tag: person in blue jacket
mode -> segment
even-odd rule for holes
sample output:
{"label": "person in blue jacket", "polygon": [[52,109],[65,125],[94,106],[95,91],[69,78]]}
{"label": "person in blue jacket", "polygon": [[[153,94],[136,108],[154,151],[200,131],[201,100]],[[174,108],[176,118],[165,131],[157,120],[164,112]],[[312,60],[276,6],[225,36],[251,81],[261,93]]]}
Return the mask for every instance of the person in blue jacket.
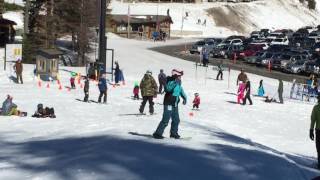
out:
{"label": "person in blue jacket", "polygon": [[258,91],[258,96],[263,97],[265,93],[263,85],[263,80],[260,80]]}
{"label": "person in blue jacket", "polygon": [[122,75],[121,72],[119,65],[119,64],[116,60],[115,64],[116,66],[114,70],[115,82],[115,84],[117,84],[122,80],[121,75]]}
{"label": "person in blue jacket", "polygon": [[180,101],[180,96],[182,97],[184,106],[187,102],[187,97],[181,85],[181,76],[183,75],[183,71],[179,71],[174,69],[173,71],[172,69],[172,76],[167,78],[167,83],[165,87],[165,91],[166,93],[164,99],[164,108],[163,115],[162,119],[153,135],[154,138],[159,139],[163,139],[163,133],[169,122],[170,118],[172,119],[170,134],[170,138],[172,138],[179,139],[180,137],[178,133],[178,128],[180,121],[178,109],[178,105]]}
{"label": "person in blue jacket", "polygon": [[202,57],[203,55],[202,60],[203,66],[208,66],[209,62],[209,53],[207,49],[205,48],[207,47],[203,47],[202,52]]}
{"label": "person in blue jacket", "polygon": [[100,78],[99,81],[98,86],[100,93],[98,101],[100,104],[101,102],[102,96],[103,98],[103,103],[107,103],[107,88],[108,90],[107,86],[106,75],[107,74],[103,73]]}

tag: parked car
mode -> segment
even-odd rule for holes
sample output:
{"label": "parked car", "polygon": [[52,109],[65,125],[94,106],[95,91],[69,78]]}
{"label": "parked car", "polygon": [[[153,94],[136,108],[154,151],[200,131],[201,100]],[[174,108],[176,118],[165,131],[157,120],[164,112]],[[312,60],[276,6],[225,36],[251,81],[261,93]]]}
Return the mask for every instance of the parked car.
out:
{"label": "parked car", "polygon": [[244,61],[245,57],[254,56],[256,53],[264,50],[263,47],[263,45],[253,44],[251,44],[246,47],[248,48],[245,48],[241,53],[240,51],[238,55],[237,53],[237,55],[239,59],[243,59]]}
{"label": "parked car", "polygon": [[257,65],[268,66],[270,61],[271,64],[272,62],[272,61],[278,57],[278,56],[282,54],[278,52],[267,52],[262,56],[260,57],[262,58],[257,59],[256,63]]}
{"label": "parked car", "polygon": [[310,74],[319,74],[320,59],[316,59],[318,60],[308,61],[305,63],[305,68],[304,72],[309,75]]}
{"label": "parked car", "polygon": [[192,45],[191,49],[189,50],[191,54],[198,53],[200,53],[200,48],[201,48],[206,44],[205,41],[197,41],[196,43]]}
{"label": "parked car", "polygon": [[225,51],[228,50],[229,46],[230,46],[232,45],[228,45],[226,44],[221,43],[219,44],[215,47],[213,47],[215,48],[211,51],[212,57],[217,58],[219,58],[224,57]]}
{"label": "parked car", "polygon": [[300,54],[284,54],[279,58],[281,62],[281,68],[284,69],[285,69],[288,63],[293,63],[297,61],[306,61],[308,60],[307,56]]}
{"label": "parked car", "polygon": [[201,41],[198,41],[194,44],[192,46],[190,50],[189,48],[189,52],[192,54],[196,53],[200,53],[200,51],[204,46],[210,53],[214,47],[218,42],[222,42],[218,40],[217,39],[217,43],[216,43],[214,39],[210,38],[208,38]]}
{"label": "parked car", "polygon": [[286,72],[296,74],[300,74],[304,72],[305,72],[305,64],[308,62],[306,61],[295,61],[297,62],[292,62],[288,64],[284,70]]}
{"label": "parked car", "polygon": [[277,38],[271,41],[271,45],[289,45],[289,40],[286,38]]}
{"label": "parked car", "polygon": [[267,29],[262,29],[261,28],[260,33],[261,36],[266,38],[271,32],[271,30]]}
{"label": "parked car", "polygon": [[244,57],[244,61],[249,64],[256,64],[259,58],[260,60],[261,56],[262,56],[267,52],[263,51],[260,51],[262,52],[257,52],[256,54],[252,56]]}
{"label": "parked car", "polygon": [[243,40],[239,39],[230,39],[222,42],[223,44],[232,45],[242,45],[243,44]]}
{"label": "parked car", "polygon": [[224,58],[227,59],[233,59],[235,55],[238,57],[241,51],[242,53],[244,50],[244,46],[240,44],[241,45],[237,44],[234,44],[230,46],[229,47],[224,53]]}

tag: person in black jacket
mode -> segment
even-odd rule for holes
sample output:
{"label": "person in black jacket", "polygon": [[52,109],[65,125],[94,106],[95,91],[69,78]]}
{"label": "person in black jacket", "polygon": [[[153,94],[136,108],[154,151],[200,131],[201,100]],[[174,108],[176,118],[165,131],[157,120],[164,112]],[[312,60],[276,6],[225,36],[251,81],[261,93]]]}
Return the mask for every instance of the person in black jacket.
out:
{"label": "person in black jacket", "polygon": [[84,98],[84,102],[88,102],[89,94],[89,78],[88,75],[85,79],[84,91],[85,97]]}
{"label": "person in black jacket", "polygon": [[245,97],[243,101],[243,105],[247,104],[246,103],[247,98],[251,106],[253,104],[250,96],[251,90],[251,85],[249,79],[246,83],[246,87],[245,88],[246,92]]}

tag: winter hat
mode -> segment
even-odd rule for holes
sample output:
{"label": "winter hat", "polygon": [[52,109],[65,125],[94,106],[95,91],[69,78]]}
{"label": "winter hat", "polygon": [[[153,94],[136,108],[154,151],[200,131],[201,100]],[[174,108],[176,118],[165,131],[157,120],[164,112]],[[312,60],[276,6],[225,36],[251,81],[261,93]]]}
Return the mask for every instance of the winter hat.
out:
{"label": "winter hat", "polygon": [[176,69],[173,69],[172,72],[172,76],[182,76],[183,75],[183,71],[180,71]]}
{"label": "winter hat", "polygon": [[140,86],[139,85],[139,84],[136,80],[134,83],[134,87]]}
{"label": "winter hat", "polygon": [[147,70],[146,73],[147,74],[152,75],[152,71],[151,70]]}
{"label": "winter hat", "polygon": [[193,95],[198,96],[199,96],[199,93],[196,93]]}

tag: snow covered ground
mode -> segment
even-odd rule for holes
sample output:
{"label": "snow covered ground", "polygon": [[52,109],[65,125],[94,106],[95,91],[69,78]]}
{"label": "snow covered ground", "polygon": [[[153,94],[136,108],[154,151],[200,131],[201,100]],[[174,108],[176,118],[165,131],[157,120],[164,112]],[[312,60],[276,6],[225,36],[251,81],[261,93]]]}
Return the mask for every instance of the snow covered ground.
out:
{"label": "snow covered ground", "polygon": [[[119,63],[125,74],[126,84],[115,88],[109,87],[108,105],[103,105],[92,103],[86,104],[75,99],[83,99],[83,92],[77,83],[77,89],[70,92],[65,89],[59,90],[57,84],[50,84],[50,89],[46,88],[47,84],[43,81],[41,89],[37,85],[37,80],[32,74],[34,65],[25,65],[24,77],[25,85],[15,84],[9,79],[13,72],[10,64],[7,71],[3,71],[3,62],[0,57],[0,98],[4,99],[7,94],[11,94],[20,109],[26,111],[31,115],[35,110],[38,103],[55,108],[57,119],[42,119],[11,117],[0,117],[0,179],[13,180],[27,179],[38,180],[69,180],[73,179],[94,180],[139,180],[182,179],[186,180],[203,179],[241,179],[245,180],[262,179],[268,180],[307,179],[320,175],[318,171],[310,168],[315,162],[316,151],[313,143],[308,138],[309,120],[312,104],[286,99],[284,105],[274,103],[266,104],[259,98],[253,96],[253,106],[243,106],[235,104],[236,81],[237,71],[230,71],[230,87],[228,88],[228,75],[226,71],[224,81],[216,81],[205,77],[214,78],[217,72],[210,69],[199,68],[197,73],[193,63],[148,50],[149,47],[179,43],[184,40],[167,41],[167,43],[144,42],[119,38],[108,38],[108,48],[115,48],[115,58]],[[131,131],[143,134],[152,134],[161,119],[163,95],[155,99],[155,116],[141,116],[129,115],[137,113],[140,102],[131,99],[134,81],[140,81],[146,70],[152,70],[155,78],[160,68],[164,69],[167,74],[174,68],[182,69],[185,73],[182,84],[188,96],[188,104],[180,107],[181,122],[180,133],[183,137],[192,137],[192,140],[176,140],[170,139],[158,140],[127,134]],[[264,79],[266,92],[272,96],[277,89],[277,80],[248,74],[253,86],[254,95],[260,79]],[[70,71],[84,72],[84,68],[60,67],[62,87],[69,86]],[[191,112],[192,101],[194,92],[199,92],[202,99],[201,111]],[[98,94],[96,83],[91,81],[90,99],[97,100]],[[290,84],[285,82],[285,91],[289,92]],[[166,129],[164,136],[169,137],[169,129]],[[149,111],[147,105],[145,111]],[[191,117],[190,112],[195,113]]]}
{"label": "snow covered ground", "polygon": [[[130,14],[139,15],[156,15],[157,11],[159,15],[166,15],[168,8],[173,21],[171,28],[173,32],[172,35],[179,36],[182,25],[182,17],[188,11],[188,17],[183,22],[183,30],[186,31],[202,32],[202,36],[227,36],[233,34],[247,34],[254,30],[265,28],[275,29],[284,28],[298,29],[299,28],[308,25],[316,25],[320,24],[319,14],[320,10],[312,11],[301,5],[298,0],[264,0],[248,3],[225,3],[221,2],[192,4],[172,3],[138,3],[138,2],[127,4],[129,3],[123,3],[117,0],[112,0],[111,2],[112,14],[128,14],[128,7],[130,4]],[[206,19],[206,26],[196,24],[199,18],[202,22]],[[195,34],[194,36],[200,36]]]}

